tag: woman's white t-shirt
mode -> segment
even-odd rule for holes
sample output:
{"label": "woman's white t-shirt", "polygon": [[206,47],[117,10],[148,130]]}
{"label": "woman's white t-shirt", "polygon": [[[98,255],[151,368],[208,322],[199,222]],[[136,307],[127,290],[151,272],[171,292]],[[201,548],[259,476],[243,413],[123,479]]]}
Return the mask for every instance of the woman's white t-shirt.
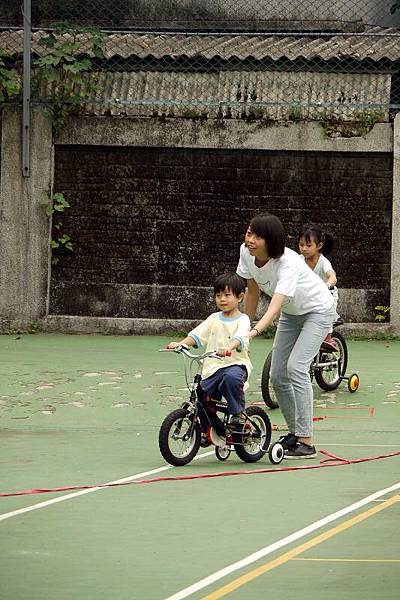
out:
{"label": "woman's white t-shirt", "polygon": [[254,279],[262,291],[271,296],[276,292],[286,296],[282,306],[282,312],[292,315],[300,315],[312,312],[325,312],[333,306],[333,298],[327,287],[323,282],[307,265],[301,256],[292,250],[286,247],[282,256],[278,258],[272,258],[262,267],[257,267],[255,263],[255,257],[250,254],[244,243],[240,249],[240,257],[236,273],[246,279]]}

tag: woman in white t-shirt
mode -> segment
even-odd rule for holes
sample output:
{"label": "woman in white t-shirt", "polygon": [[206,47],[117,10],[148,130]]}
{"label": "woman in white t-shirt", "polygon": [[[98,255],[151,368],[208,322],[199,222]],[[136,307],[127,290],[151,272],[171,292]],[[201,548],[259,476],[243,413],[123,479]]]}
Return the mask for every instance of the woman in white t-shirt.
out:
{"label": "woman in white t-shirt", "polygon": [[247,292],[245,302],[245,311],[253,321],[261,290],[271,297],[268,309],[250,332],[251,339],[270,326],[276,317],[280,316],[274,342],[270,378],[280,406],[290,432],[279,440],[285,448],[285,458],[290,459],[312,458],[317,455],[313,442],[313,392],[309,374],[309,366],[331,326],[334,314],[334,303],[331,293],[322,281],[306,264],[301,256],[285,246],[286,236],[281,222],[276,216],[264,213],[252,218],[245,236],[245,242],[240,249],[240,258],[236,273],[247,280]]}

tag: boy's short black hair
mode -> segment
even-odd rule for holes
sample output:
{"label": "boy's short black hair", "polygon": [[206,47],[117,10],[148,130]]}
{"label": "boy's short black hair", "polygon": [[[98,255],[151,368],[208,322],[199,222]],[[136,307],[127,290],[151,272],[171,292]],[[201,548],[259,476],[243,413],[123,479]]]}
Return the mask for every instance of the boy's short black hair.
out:
{"label": "boy's short black hair", "polygon": [[232,272],[228,272],[218,276],[214,282],[214,296],[218,293],[223,292],[226,288],[231,291],[238,298],[240,294],[245,293],[246,287],[246,283],[244,279],[237,274]]}
{"label": "boy's short black hair", "polygon": [[272,258],[278,258],[284,254],[286,242],[286,236],[284,228],[278,217],[269,213],[262,213],[255,216],[250,223],[249,228],[252,232],[266,241],[268,254]]}

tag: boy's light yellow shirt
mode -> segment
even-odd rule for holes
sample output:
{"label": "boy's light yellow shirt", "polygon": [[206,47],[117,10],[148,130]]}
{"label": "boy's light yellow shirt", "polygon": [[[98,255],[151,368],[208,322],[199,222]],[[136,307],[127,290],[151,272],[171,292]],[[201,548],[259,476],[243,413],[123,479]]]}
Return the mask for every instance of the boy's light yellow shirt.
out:
{"label": "boy's light yellow shirt", "polygon": [[204,378],[208,377],[220,369],[232,365],[242,365],[246,367],[249,378],[252,368],[252,366],[249,355],[249,334],[251,327],[250,321],[248,316],[241,313],[237,317],[229,318],[224,317],[223,312],[217,312],[212,314],[204,321],[190,332],[188,335],[193,338],[196,342],[197,347],[205,351],[215,351],[226,346],[234,339],[238,339],[241,343],[240,348],[232,351],[232,356],[222,358],[222,360],[214,359],[205,359],[202,377]]}

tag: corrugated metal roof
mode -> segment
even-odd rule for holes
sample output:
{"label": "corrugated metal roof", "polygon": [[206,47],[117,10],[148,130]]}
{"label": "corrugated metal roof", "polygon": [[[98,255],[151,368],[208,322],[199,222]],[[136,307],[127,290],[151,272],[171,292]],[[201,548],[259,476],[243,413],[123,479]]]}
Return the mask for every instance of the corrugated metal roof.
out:
{"label": "corrugated metal roof", "polygon": [[[95,103],[86,104],[84,110],[88,113],[101,114],[153,116],[157,113],[190,118],[205,116],[209,118],[224,117],[237,118],[248,117],[278,120],[289,118],[297,103],[301,118],[319,118],[331,103],[337,106],[327,110],[330,114],[344,118],[351,119],[364,108],[376,105],[389,106],[391,76],[387,74],[350,74],[311,72],[241,71],[222,71],[215,73],[157,72],[142,71],[136,72],[104,72],[96,74],[98,87]],[[42,97],[51,97],[51,91],[44,88],[39,91]],[[386,108],[383,115],[389,116]]]}
{"label": "corrugated metal roof", "polygon": [[[276,35],[217,35],[131,34],[115,33],[106,36],[104,46],[105,58],[112,59],[136,57],[140,59],[153,58],[157,60],[185,58],[194,61],[201,58],[227,61],[235,59],[261,61],[267,59],[277,60],[284,59],[292,61],[299,59],[311,60],[318,59],[326,61],[334,59],[343,60],[353,59],[359,61],[368,59],[375,62],[382,60],[396,61],[400,59],[400,29],[369,27],[363,34],[345,34],[328,36]],[[0,32],[0,47],[10,53],[22,51],[23,31]],[[46,54],[46,49],[37,43],[46,34],[40,30],[32,34],[32,51],[40,55]],[[82,34],[78,36],[83,52],[91,53],[87,35]]]}

